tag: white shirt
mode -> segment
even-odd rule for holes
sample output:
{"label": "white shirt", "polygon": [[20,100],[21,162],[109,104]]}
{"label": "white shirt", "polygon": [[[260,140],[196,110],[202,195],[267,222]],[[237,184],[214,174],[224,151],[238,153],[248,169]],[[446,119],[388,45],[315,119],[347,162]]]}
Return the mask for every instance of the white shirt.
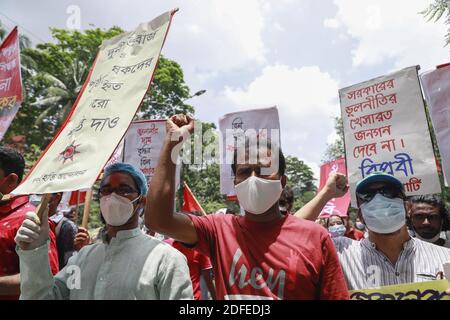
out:
{"label": "white shirt", "polygon": [[82,248],[78,254],[70,258],[66,267],[53,277],[50,271],[48,256],[48,243],[34,250],[25,251],[18,248],[16,249],[20,259],[21,281],[21,299],[83,299],[87,300],[96,299],[116,300],[137,299],[193,299],[193,291],[186,259],[181,253],[167,244],[145,235],[137,228],[130,230],[119,231],[109,244],[105,242],[93,244]]}
{"label": "white shirt", "polygon": [[381,252],[376,249],[375,245],[367,239],[357,241],[344,237],[333,238],[349,290],[364,289],[390,285],[394,285],[434,280],[438,272],[443,271],[443,264],[450,261],[450,249],[434,245],[416,238],[412,238],[404,244],[404,248],[401,253],[395,265]]}

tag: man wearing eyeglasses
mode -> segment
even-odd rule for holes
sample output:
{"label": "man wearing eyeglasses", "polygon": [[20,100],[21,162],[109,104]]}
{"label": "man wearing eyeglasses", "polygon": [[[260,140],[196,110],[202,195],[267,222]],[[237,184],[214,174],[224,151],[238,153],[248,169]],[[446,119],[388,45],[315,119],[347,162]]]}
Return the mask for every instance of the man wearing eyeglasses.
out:
{"label": "man wearing eyeglasses", "polygon": [[443,264],[450,261],[450,250],[415,238],[411,238],[406,227],[406,213],[409,206],[405,196],[403,184],[393,176],[383,173],[373,173],[357,183],[356,194],[358,209],[358,215],[362,222],[367,226],[369,237],[360,241],[354,241],[345,237],[333,238],[349,290],[362,289],[384,286],[426,281],[436,279],[443,270]]}
{"label": "man wearing eyeglasses", "polygon": [[440,196],[436,195],[422,195],[418,196],[414,196],[409,198],[411,205],[408,213],[408,217],[410,232],[412,236],[436,245],[450,248],[450,239],[446,238],[446,234],[444,233],[450,229],[450,221],[448,212]]}
{"label": "man wearing eyeglasses", "polygon": [[169,245],[146,235],[138,228],[139,212],[143,210],[148,189],[146,178],[140,170],[128,164],[116,163],[106,168],[99,189],[101,215],[107,227],[102,242],[83,247],[76,255],[71,257],[65,267],[55,277],[51,276],[47,253],[48,225],[47,220],[48,210],[44,215],[41,226],[35,212],[28,212],[27,217],[16,235],[17,251],[20,259],[21,281],[21,299],[80,299],[84,300],[97,299],[115,300],[160,299],[192,299],[193,295],[189,272],[185,257]]}

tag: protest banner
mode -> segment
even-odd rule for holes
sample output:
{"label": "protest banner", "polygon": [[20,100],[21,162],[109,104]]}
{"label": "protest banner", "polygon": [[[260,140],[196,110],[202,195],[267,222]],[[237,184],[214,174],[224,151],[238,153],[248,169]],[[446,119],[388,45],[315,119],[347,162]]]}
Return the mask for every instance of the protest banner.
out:
{"label": "protest banner", "polygon": [[[155,173],[156,168],[159,161],[160,155],[164,142],[166,134],[166,120],[143,120],[141,121],[136,121],[131,124],[124,138],[123,162],[131,164],[141,169],[147,179],[148,185]],[[177,165],[176,178],[178,189],[180,178],[180,165]]]}
{"label": "protest banner", "polygon": [[16,114],[22,102],[22,85],[20,65],[20,51],[18,30],[16,26],[5,39],[0,46],[0,140],[2,140],[5,134]]}
{"label": "protest banner", "polygon": [[424,94],[426,99],[428,108],[435,133],[439,150],[441,157],[444,176],[447,182],[450,181],[450,66],[446,65],[433,71],[427,72],[421,75],[421,82],[424,90]]}
{"label": "protest banner", "polygon": [[[319,216],[321,218],[327,218],[333,214],[338,215],[343,217],[347,216],[347,211],[349,207],[350,201],[350,193],[349,191],[343,196],[338,198],[334,198],[329,201],[324,207],[321,212]],[[319,191],[323,189],[330,174],[337,172],[342,174],[347,175],[347,172],[345,162],[345,158],[341,158],[328,162],[324,164],[320,167],[320,176]]]}
{"label": "protest banner", "polygon": [[236,145],[236,141],[246,135],[250,137],[254,133],[256,137],[264,139],[270,138],[274,145],[280,146],[280,125],[278,111],[276,107],[255,109],[231,113],[225,115],[219,119],[219,128],[221,135],[220,160],[220,192],[231,198],[235,197],[234,182],[234,175],[232,171],[231,166],[233,159],[233,155]]}
{"label": "protest banner", "polygon": [[91,188],[102,169],[121,140],[130,124],[150,85],[173,15],[177,11],[171,11],[163,14],[148,23],[140,24],[135,31],[125,33],[106,41],[100,46],[98,54],[80,93],[65,122],[23,182],[14,190],[14,194],[47,193]]}
{"label": "protest banner", "polygon": [[437,280],[415,283],[386,286],[370,289],[358,290],[350,291],[350,299],[355,300],[450,300],[450,296],[445,291],[450,288],[450,283],[445,279],[443,280]]}
{"label": "protest banner", "polygon": [[339,90],[341,108],[344,130],[346,159],[350,188],[352,205],[356,207],[355,191],[356,183],[363,178],[373,172],[384,172],[394,176],[404,183],[406,195],[416,195],[440,192],[440,185],[427,121],[416,66],[400,70],[400,71]]}

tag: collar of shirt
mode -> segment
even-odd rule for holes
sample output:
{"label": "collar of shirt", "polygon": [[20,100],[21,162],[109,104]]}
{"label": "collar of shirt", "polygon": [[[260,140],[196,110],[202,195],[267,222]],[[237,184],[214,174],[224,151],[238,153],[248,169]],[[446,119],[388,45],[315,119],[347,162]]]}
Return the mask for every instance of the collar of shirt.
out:
{"label": "collar of shirt", "polygon": [[0,216],[5,216],[16,210],[18,208],[28,203],[29,199],[28,195],[20,195],[22,196],[18,196],[14,197],[7,201],[0,201]]}
{"label": "collar of shirt", "polygon": [[[409,251],[414,249],[416,245],[416,241],[415,239],[411,237],[410,239],[403,244],[403,250],[405,251]],[[360,241],[361,245],[365,247],[370,250],[374,250],[378,251],[375,243],[371,242],[368,238],[364,239],[363,239]]]}
{"label": "collar of shirt", "polygon": [[[137,228],[126,230],[122,230],[117,232],[115,237],[111,238],[110,244],[114,242],[122,242],[122,241],[142,235],[142,232],[138,226]],[[106,229],[102,236],[102,239],[105,244],[107,243],[107,237]]]}

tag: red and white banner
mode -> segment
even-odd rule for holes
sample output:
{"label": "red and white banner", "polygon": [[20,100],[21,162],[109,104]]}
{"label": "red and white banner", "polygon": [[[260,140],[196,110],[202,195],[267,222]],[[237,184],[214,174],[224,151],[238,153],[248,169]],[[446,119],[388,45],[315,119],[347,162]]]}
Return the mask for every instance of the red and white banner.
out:
{"label": "red and white banner", "polygon": [[109,40],[103,42],[85,83],[68,117],[59,131],[24,181],[12,192],[16,194],[47,193],[85,189],[91,188],[99,174],[126,132],[150,85],[173,15],[177,11],[172,11],[163,14],[150,22],[140,24],[136,30],[122,34]]}
{"label": "red and white banner", "polygon": [[[350,192],[348,191],[343,197],[335,198],[331,199],[325,206],[320,214],[319,218],[328,218],[331,214],[342,216],[347,216],[347,212],[350,204]],[[323,189],[330,174],[337,172],[342,174],[347,175],[347,171],[345,162],[345,158],[340,158],[333,161],[323,164],[320,168],[320,176],[319,191]]]}
{"label": "red and white banner", "polygon": [[20,51],[18,30],[16,26],[5,39],[0,47],[0,140],[2,140],[5,134],[16,114],[22,102],[22,86],[20,64]]}
{"label": "red and white banner", "polygon": [[374,79],[339,90],[342,117],[344,129],[346,158],[350,188],[352,205],[356,207],[355,191],[356,183],[366,176],[374,172],[384,172],[394,176],[404,183],[406,195],[415,195],[437,193],[441,191],[428,125],[425,113],[424,104],[417,72],[418,67],[413,66],[385,76]]}
{"label": "red and white banner", "polygon": [[450,181],[450,65],[446,65],[433,71],[427,72],[421,75],[421,80],[429,111],[436,136],[438,146],[441,157],[444,176],[447,183]]}

